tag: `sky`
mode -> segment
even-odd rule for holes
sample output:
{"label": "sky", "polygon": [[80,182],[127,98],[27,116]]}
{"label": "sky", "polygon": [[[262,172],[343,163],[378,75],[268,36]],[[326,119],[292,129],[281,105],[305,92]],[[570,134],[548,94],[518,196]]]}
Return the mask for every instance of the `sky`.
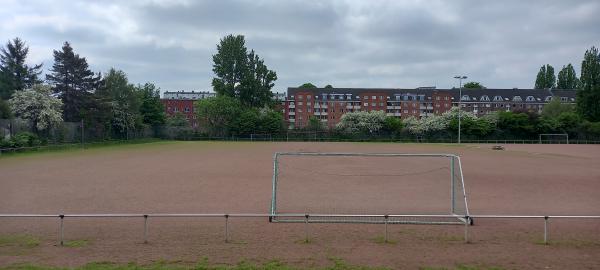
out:
{"label": "sky", "polygon": [[551,63],[557,71],[564,65],[572,62],[579,76],[582,58],[587,48],[600,46],[600,0],[498,1],[378,1],[261,0],[239,1],[145,0],[114,1],[38,0],[0,0],[0,41],[3,45],[15,36],[25,40],[30,47],[29,64],[43,63],[46,73],[53,63],[53,50],[59,50],[65,41],[69,41],[76,52],[87,59],[92,71],[105,73],[111,67],[125,71],[132,83],[153,82],[164,91],[212,91],[212,57],[221,38],[229,34],[245,35],[247,49],[253,49],[278,76],[273,90],[278,92],[310,82],[320,87],[330,84],[336,87],[411,88],[423,86],[450,88],[459,85],[454,75],[465,75],[489,88],[532,88],[540,66]]}

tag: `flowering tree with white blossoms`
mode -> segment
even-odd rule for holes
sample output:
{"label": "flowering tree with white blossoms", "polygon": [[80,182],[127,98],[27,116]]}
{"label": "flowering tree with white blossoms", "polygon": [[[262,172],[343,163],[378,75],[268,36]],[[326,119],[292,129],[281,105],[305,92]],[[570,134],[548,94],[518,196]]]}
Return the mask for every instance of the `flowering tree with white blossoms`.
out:
{"label": "flowering tree with white blossoms", "polygon": [[340,121],[336,126],[336,128],[343,132],[353,134],[363,132],[372,134],[380,130],[384,125],[386,117],[386,113],[382,111],[371,111],[369,112],[362,111],[358,112],[345,113],[341,118]]}
{"label": "flowering tree with white blossoms", "polygon": [[51,88],[47,85],[36,84],[31,87],[33,88],[15,92],[9,101],[9,105],[14,115],[17,117],[31,121],[34,128],[38,131],[48,130],[50,128],[59,124],[63,121],[62,116],[62,101],[58,98],[51,96]]}

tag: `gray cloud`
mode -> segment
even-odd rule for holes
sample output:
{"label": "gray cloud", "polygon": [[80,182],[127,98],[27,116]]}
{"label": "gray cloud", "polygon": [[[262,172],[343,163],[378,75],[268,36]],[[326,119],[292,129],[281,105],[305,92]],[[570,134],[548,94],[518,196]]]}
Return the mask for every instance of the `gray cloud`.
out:
{"label": "gray cloud", "polygon": [[557,69],[572,62],[578,71],[583,54],[588,47],[599,45],[600,1],[585,1],[415,1],[245,1],[141,0],[135,1],[28,1],[6,0],[0,13],[0,37],[3,42],[18,35],[30,44],[31,62],[44,62],[46,69],[52,65],[52,50],[59,49],[64,41],[70,41],[79,54],[86,57],[94,71],[105,71],[112,67],[123,69],[134,83],[154,82],[164,90],[209,90],[212,76],[212,57],[220,38],[230,33],[246,35],[247,47],[255,50],[278,75],[275,90],[284,91],[287,87],[309,82],[319,85],[332,84],[338,87],[409,87],[426,86],[451,87],[457,84],[451,76],[461,73],[490,87],[531,87],[537,71],[542,64],[550,63]]}

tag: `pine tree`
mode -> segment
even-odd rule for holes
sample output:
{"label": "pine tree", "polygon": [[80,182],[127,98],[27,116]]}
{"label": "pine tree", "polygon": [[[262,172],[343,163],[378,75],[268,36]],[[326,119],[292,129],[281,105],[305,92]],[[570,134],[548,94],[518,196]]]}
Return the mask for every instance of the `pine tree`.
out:
{"label": "pine tree", "polygon": [[566,66],[564,66],[558,74],[557,90],[558,89],[576,89],[578,85],[579,81],[579,80],[576,75],[575,71],[572,65],[570,63]]}
{"label": "pine tree", "polygon": [[53,85],[53,91],[59,94],[63,102],[63,111],[65,121],[80,121],[82,117],[82,110],[90,93],[96,90],[99,84],[101,77],[100,73],[94,74],[89,68],[86,58],[74,53],[73,49],[69,43],[65,42],[61,51],[54,51],[54,64],[50,70],[51,74],[46,75],[46,80]]}
{"label": "pine tree", "polygon": [[35,65],[31,67],[25,63],[29,50],[29,48],[24,41],[17,37],[7,43],[6,46],[0,49],[0,98],[5,99],[9,99],[14,91],[20,91],[31,87],[35,84],[42,82],[38,77],[41,73],[42,64]]}
{"label": "pine tree", "polygon": [[577,107],[579,114],[589,121],[600,121],[600,55],[597,48],[593,47],[591,49],[586,51],[581,67],[580,85],[577,94]]}
{"label": "pine tree", "polygon": [[550,89],[555,87],[556,79],[556,77],[554,73],[554,68],[550,65],[548,64],[541,67],[537,75],[535,83],[535,88],[538,89]]}

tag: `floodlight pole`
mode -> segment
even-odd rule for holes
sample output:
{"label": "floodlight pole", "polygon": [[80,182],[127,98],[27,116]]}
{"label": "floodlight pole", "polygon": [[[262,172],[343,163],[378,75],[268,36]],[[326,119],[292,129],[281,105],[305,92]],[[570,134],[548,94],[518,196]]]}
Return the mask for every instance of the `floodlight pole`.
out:
{"label": "floodlight pole", "polygon": [[459,80],[459,100],[458,123],[458,144],[462,143],[461,142],[461,121],[462,101],[462,81],[463,79],[467,79],[467,76],[462,75],[460,76],[454,76],[454,78]]}

